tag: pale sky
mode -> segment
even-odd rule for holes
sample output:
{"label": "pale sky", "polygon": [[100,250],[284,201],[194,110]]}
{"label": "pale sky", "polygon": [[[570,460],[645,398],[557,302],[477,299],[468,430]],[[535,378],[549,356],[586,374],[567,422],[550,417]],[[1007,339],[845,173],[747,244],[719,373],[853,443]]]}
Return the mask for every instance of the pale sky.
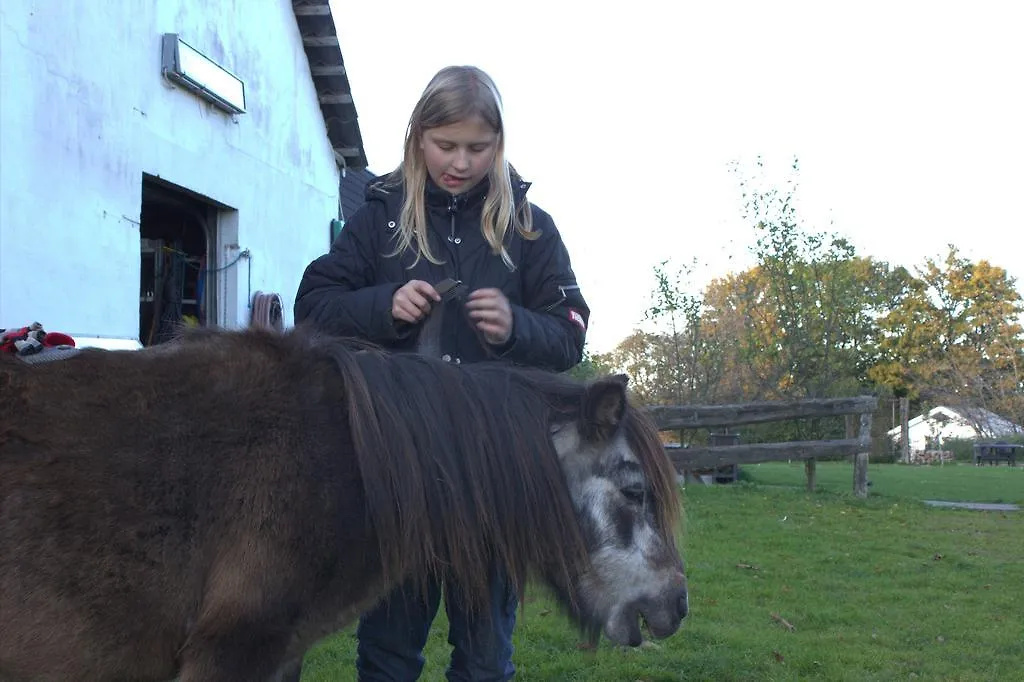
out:
{"label": "pale sky", "polygon": [[609,351],[641,322],[654,285],[653,266],[665,259],[700,263],[694,293],[715,277],[750,266],[754,232],[741,220],[741,203],[731,160],[750,166],[759,153],[783,178],[794,155],[800,159],[801,211],[810,228],[836,232],[853,240],[860,254],[911,267],[945,256],[947,243],[956,244],[965,256],[1005,267],[1024,291],[1024,7],[1015,1],[927,2],[679,2],[632,0],[594,9],[599,3],[546,1],[426,3],[331,0],[371,171],[382,174],[399,164],[408,115],[432,74],[447,64],[476,64],[494,77],[505,101],[508,159],[533,185],[529,197],[553,216],[570,251],[579,281],[592,310],[588,347],[592,353]]}

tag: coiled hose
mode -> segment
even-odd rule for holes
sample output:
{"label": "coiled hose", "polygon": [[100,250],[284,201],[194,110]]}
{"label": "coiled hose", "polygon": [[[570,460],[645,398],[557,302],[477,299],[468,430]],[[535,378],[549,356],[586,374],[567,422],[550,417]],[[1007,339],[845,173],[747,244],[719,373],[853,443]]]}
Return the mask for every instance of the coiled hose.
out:
{"label": "coiled hose", "polygon": [[251,305],[251,313],[250,326],[254,327],[283,332],[283,304],[280,295],[276,293],[266,293],[258,291],[253,294]]}

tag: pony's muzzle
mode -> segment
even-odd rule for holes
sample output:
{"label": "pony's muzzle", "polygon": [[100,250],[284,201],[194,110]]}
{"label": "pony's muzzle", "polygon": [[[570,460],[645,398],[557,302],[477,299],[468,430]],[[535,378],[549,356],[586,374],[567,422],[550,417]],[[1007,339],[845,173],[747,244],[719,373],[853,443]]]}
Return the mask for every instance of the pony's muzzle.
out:
{"label": "pony's muzzle", "polygon": [[679,628],[689,611],[687,586],[684,579],[670,589],[657,604],[650,603],[641,605],[639,610],[643,617],[648,630],[655,639],[664,639],[674,634]]}

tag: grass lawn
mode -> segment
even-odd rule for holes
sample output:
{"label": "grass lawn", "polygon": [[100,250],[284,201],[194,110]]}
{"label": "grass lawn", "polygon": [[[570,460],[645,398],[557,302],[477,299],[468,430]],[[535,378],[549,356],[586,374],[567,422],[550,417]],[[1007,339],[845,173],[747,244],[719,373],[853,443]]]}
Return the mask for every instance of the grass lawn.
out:
{"label": "grass lawn", "polygon": [[[870,495],[875,496],[997,503],[1013,503],[1024,506],[1024,467],[992,466],[976,466],[964,463],[948,464],[941,466],[869,465]],[[807,487],[803,462],[797,463],[766,463],[746,466],[741,469],[743,479],[760,484]],[[822,490],[840,493],[851,492],[853,482],[852,465],[844,462],[818,462],[816,469],[817,487]]]}
{"label": "grass lawn", "polygon": [[[744,467],[744,481],[731,486],[689,486],[683,494],[686,516],[682,541],[691,589],[691,614],[679,634],[648,649],[620,650],[603,643],[597,651],[579,650],[577,634],[539,592],[529,597],[515,634],[519,681],[652,682],[675,680],[893,680],[1023,680],[1024,645],[1024,512],[983,512],[928,508],[920,499],[1024,502],[1024,469],[967,466],[915,467],[872,465],[870,497],[862,501],[851,495],[852,467],[846,463],[818,463],[818,493],[805,493],[802,464],[775,464]],[[353,629],[327,639],[307,656],[304,681],[355,680]],[[449,651],[443,609],[432,630],[423,680],[442,680]]]}

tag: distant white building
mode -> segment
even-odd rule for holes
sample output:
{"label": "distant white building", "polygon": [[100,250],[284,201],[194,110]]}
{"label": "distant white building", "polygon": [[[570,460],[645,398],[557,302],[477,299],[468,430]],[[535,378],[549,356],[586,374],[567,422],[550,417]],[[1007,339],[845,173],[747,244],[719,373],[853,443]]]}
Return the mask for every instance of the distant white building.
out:
{"label": "distant white building", "polygon": [[248,325],[253,294],[261,291],[280,295],[284,325],[290,324],[293,297],[306,264],[329,249],[332,221],[339,218],[339,188],[345,169],[360,171],[367,166],[356,114],[328,0],[262,0],[256,4],[222,0],[161,0],[157,2],[3,0],[0,4],[0,328],[16,328],[38,320],[48,330],[69,333],[83,345],[135,348],[162,340],[171,326],[181,323],[232,327]]}
{"label": "distant white building", "polygon": [[[918,416],[908,421],[910,450],[914,453],[942,449],[942,443],[948,439],[978,439],[1001,438],[1015,435],[1024,434],[1024,428],[992,412],[979,408],[954,408],[943,406],[933,407],[927,414]],[[890,439],[895,443],[899,443],[902,429],[898,426],[886,432]]]}

